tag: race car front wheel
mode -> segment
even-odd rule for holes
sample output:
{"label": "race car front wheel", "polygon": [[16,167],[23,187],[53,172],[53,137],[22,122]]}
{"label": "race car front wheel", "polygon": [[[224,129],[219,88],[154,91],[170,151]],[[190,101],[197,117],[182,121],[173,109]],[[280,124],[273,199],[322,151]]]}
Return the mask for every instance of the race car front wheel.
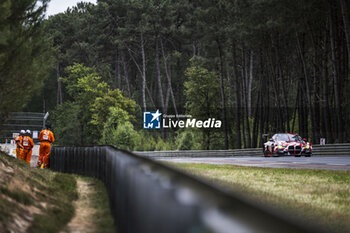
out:
{"label": "race car front wheel", "polygon": [[271,156],[271,152],[267,150],[263,149],[264,158],[265,157],[270,157]]}

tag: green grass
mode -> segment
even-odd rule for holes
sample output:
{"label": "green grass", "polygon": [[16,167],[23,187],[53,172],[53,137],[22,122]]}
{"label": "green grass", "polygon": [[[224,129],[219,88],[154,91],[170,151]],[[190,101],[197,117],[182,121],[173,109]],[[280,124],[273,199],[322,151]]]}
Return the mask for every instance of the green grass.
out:
{"label": "green grass", "polygon": [[0,200],[0,223],[6,222],[11,216],[8,213],[16,206],[13,203],[8,201],[9,200],[3,200],[1,197]]}
{"label": "green grass", "polygon": [[50,233],[58,232],[63,229],[70,220],[74,214],[73,201],[77,199],[76,182],[75,177],[71,175],[53,172],[46,169],[42,169],[30,168],[27,163],[10,157],[0,152],[0,165],[2,165],[0,173],[1,177],[0,184],[0,229],[8,232],[14,216],[19,216],[20,219],[32,219],[26,231],[30,233]]}
{"label": "green grass", "polygon": [[22,191],[23,190],[14,189],[10,189],[7,184],[6,186],[0,187],[0,193],[1,193],[7,196],[16,201],[25,205],[32,205],[34,202],[34,200],[30,193]]}
{"label": "green grass", "polygon": [[[93,191],[89,198],[91,199],[92,206],[88,206],[95,209],[93,221],[96,226],[96,232],[102,233],[115,232],[114,222],[110,212],[109,201],[106,189],[103,183],[97,179],[68,174],[54,172],[47,169],[42,169],[30,168],[27,163],[18,160],[8,156],[0,152],[0,232],[10,232],[9,227],[15,215],[28,219],[33,218],[26,232],[31,233],[55,233],[64,230],[67,225],[75,214],[74,201],[78,200],[77,183],[77,179],[82,179],[93,184]],[[39,210],[34,213],[30,213],[30,209],[34,209]]]}
{"label": "green grass", "polygon": [[94,191],[90,197],[92,204],[91,208],[95,209],[94,218],[95,223],[96,227],[96,232],[103,233],[110,233],[115,232],[115,227],[113,218],[111,214],[110,207],[109,199],[105,185],[99,180],[94,178],[82,177],[80,176],[83,180],[88,182],[94,185]]}
{"label": "green grass", "polygon": [[63,228],[71,219],[74,215],[74,208],[73,203],[78,197],[76,187],[76,181],[74,176],[66,174],[55,173],[49,181],[49,185],[46,190],[47,191],[46,195],[39,195],[43,197],[43,200],[47,200],[49,207],[45,209],[45,214],[36,215],[33,222],[28,231],[33,233],[38,232],[43,232],[52,233],[57,232]]}
{"label": "green grass", "polygon": [[246,167],[227,165],[193,164],[187,164],[167,163],[195,176],[203,177],[213,183],[227,188],[231,191],[244,196],[254,201],[274,209],[286,211],[291,216],[295,216],[308,222],[313,222],[332,232],[350,232],[350,171],[311,170],[293,169],[279,169]]}

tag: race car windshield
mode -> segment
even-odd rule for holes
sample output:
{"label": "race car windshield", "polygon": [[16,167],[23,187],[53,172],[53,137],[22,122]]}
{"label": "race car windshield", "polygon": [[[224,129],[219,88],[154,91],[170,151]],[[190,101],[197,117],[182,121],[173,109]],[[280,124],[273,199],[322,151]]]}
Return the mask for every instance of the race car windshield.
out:
{"label": "race car windshield", "polygon": [[278,135],[274,135],[276,136],[274,137],[276,141],[299,141],[299,139],[297,135],[281,134],[276,134]]}

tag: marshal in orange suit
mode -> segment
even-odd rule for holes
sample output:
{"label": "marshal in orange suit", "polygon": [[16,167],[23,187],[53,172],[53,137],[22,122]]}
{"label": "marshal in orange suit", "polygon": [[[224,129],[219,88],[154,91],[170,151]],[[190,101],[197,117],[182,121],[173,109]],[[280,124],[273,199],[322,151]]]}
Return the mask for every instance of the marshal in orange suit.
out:
{"label": "marshal in orange suit", "polygon": [[16,143],[16,157],[17,159],[21,159],[23,146],[22,143],[23,138],[25,134],[25,130],[21,130],[19,135],[14,138],[16,139],[14,139]]}
{"label": "marshal in orange suit", "polygon": [[51,143],[52,143],[55,141],[53,132],[49,129],[52,127],[48,124],[46,125],[46,129],[42,130],[39,135],[40,146],[39,151],[39,157],[37,165],[39,167],[47,168],[49,164],[49,159],[51,147]]}
{"label": "marshal in orange suit", "polygon": [[30,164],[31,157],[32,153],[32,148],[34,147],[34,143],[31,137],[30,138],[31,132],[30,130],[26,130],[25,136],[23,137],[22,142],[23,148],[21,152],[21,159],[25,161]]}

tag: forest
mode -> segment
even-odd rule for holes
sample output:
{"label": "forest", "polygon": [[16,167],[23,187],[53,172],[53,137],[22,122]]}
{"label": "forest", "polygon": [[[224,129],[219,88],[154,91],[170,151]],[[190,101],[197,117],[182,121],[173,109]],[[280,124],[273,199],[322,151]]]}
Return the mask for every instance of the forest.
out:
{"label": "forest", "polygon": [[[293,132],[317,144],[321,138],[326,138],[327,143],[349,142],[349,107],[350,30],[349,17],[350,3],[345,0],[215,0],[98,0],[96,5],[82,2],[62,13],[44,18],[47,1],[28,0],[24,2],[9,0],[0,3],[0,121],[4,120],[10,111],[49,112],[58,145],[75,145],[110,144],[131,150],[222,149],[261,147],[263,142],[262,133]],[[208,116],[222,120],[222,127],[218,129],[177,129],[146,130],[142,128],[142,112],[159,110],[162,114],[189,114],[198,119],[208,119]]]}

